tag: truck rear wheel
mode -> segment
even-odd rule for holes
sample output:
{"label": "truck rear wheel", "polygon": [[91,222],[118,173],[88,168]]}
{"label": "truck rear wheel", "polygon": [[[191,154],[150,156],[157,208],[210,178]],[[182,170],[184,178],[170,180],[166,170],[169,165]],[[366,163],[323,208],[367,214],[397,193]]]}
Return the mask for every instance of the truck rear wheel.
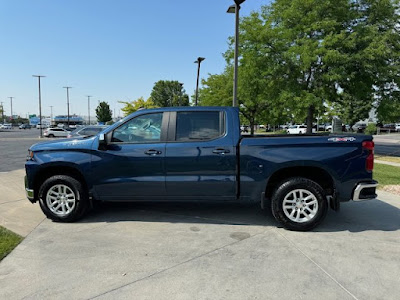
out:
{"label": "truck rear wheel", "polygon": [[88,195],[81,183],[72,177],[64,175],[57,175],[51,177],[44,181],[39,190],[39,200],[40,206],[45,215],[53,221],[66,222],[72,222],[77,220],[84,215],[88,208]]}
{"label": "truck rear wheel", "polygon": [[272,196],[271,202],[272,206],[272,212],[276,220],[280,222],[284,227],[290,230],[303,231],[307,231],[312,229],[322,222],[326,215],[328,206],[324,191],[319,184],[309,179],[301,177],[294,177],[284,181],[277,187]]}

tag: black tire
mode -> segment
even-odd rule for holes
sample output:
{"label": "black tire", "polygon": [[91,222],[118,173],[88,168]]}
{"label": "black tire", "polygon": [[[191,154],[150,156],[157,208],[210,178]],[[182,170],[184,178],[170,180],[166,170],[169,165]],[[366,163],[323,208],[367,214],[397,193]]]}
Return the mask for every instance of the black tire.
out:
{"label": "black tire", "polygon": [[[39,200],[40,206],[44,214],[50,219],[54,221],[61,222],[73,222],[81,218],[87,212],[89,205],[88,193],[79,181],[72,177],[64,175],[56,175],[51,177],[44,181],[39,190]],[[50,189],[54,189],[58,185],[69,187],[68,191],[74,194],[75,200],[74,205],[70,212],[65,215],[61,215],[54,212],[49,206],[47,199],[47,195]],[[58,204],[61,202],[52,202]]]}
{"label": "black tire", "polygon": [[54,138],[54,135],[53,134],[49,134],[48,137],[49,138]]}
{"label": "black tire", "polygon": [[[323,190],[319,184],[309,179],[301,177],[293,177],[284,181],[277,187],[273,193],[271,200],[272,213],[276,220],[282,224],[286,229],[298,231],[307,231],[312,229],[321,223],[326,216],[328,206],[324,190]],[[297,196],[301,189],[307,195],[311,195],[310,203],[316,200],[317,204],[311,204],[305,208],[307,204],[307,197],[303,198],[297,197]],[[310,214],[312,214],[311,220],[306,220],[306,213],[310,218]],[[290,207],[288,201],[292,201],[294,208]],[[290,199],[290,194],[292,193],[294,200]],[[285,204],[286,214],[283,206],[284,200],[286,205]],[[297,217],[299,217],[299,221],[292,220]],[[313,211],[315,210],[314,215],[309,208],[310,206]],[[306,199],[305,203],[300,199]],[[292,215],[292,219],[290,219],[290,215]],[[303,216],[301,220],[299,216]],[[303,206],[302,202],[304,203],[304,208]]]}

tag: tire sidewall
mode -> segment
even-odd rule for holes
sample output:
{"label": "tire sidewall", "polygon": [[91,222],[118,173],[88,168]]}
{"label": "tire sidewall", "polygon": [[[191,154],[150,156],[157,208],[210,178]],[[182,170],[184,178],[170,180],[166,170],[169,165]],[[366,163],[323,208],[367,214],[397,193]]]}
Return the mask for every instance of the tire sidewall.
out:
{"label": "tire sidewall", "polygon": [[[44,181],[39,190],[39,200],[40,206],[42,210],[46,216],[54,221],[67,222],[71,222],[76,220],[80,218],[86,210],[87,204],[87,200],[85,196],[85,192],[81,184],[75,179],[71,177],[64,175],[57,175],[51,177]],[[60,216],[52,212],[48,207],[46,199],[47,193],[52,186],[62,184],[67,186],[74,192],[76,200],[74,210],[66,216]]]}
{"label": "tire sidewall", "polygon": [[[283,181],[275,191],[272,198],[272,212],[276,220],[280,222],[284,227],[290,230],[303,231],[307,231],[312,229],[322,222],[325,217],[327,213],[327,206],[328,208],[326,197],[323,189],[315,182],[311,180],[304,178],[300,177],[296,177]],[[311,193],[315,196],[318,202],[318,210],[315,216],[309,221],[301,223],[290,220],[285,214],[283,210],[283,201],[286,195],[292,191],[297,189],[302,189],[306,190]]]}

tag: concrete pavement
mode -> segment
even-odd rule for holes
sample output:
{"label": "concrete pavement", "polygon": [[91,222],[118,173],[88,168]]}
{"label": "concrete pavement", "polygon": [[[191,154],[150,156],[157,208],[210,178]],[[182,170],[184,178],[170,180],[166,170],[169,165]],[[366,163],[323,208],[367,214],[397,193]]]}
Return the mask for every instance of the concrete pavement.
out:
{"label": "concrete pavement", "polygon": [[400,144],[400,133],[392,133],[394,134],[390,134],[374,135],[373,138],[375,143],[387,143],[396,144]]}
{"label": "concrete pavement", "polygon": [[0,225],[7,228],[16,233],[24,237],[28,235],[40,222],[44,220],[44,216],[38,205],[34,205],[29,202],[25,196],[24,181],[25,169],[20,169],[9,172],[0,172]]}
{"label": "concrete pavement", "polygon": [[0,217],[3,225],[25,236],[25,240],[8,256],[0,264],[0,299],[94,299],[293,299],[398,299],[400,291],[400,197],[379,191],[379,199],[360,203],[343,203],[341,212],[337,213],[330,211],[324,223],[312,232],[291,232],[278,227],[272,216],[259,210],[257,206],[178,204],[151,204],[141,203],[109,205],[90,214],[80,222],[69,224],[55,223],[43,218],[38,205],[32,205],[24,198],[22,182],[23,170],[0,174],[0,201]]}

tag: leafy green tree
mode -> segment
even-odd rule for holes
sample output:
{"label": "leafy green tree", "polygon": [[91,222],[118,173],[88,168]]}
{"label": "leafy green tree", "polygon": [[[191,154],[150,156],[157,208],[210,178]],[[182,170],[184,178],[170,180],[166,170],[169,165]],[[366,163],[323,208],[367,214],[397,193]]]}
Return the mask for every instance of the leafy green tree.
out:
{"label": "leafy green tree", "polygon": [[209,74],[208,79],[202,79],[202,88],[199,89],[199,96],[198,101],[199,105],[204,106],[232,106],[233,74],[233,70],[231,67],[227,67],[222,74]]}
{"label": "leafy green tree", "polygon": [[159,80],[161,81],[156,82],[152,90],[151,94],[151,98],[154,104],[158,107],[183,106],[189,106],[189,96],[186,94],[182,84],[177,81]]}
{"label": "leafy green tree", "polygon": [[141,97],[136,100],[129,102],[120,101],[120,103],[125,104],[125,105],[122,109],[123,113],[124,111],[125,116],[137,111],[138,109],[142,109],[143,108],[148,109],[157,107],[154,103],[151,98],[149,98],[146,100],[145,101],[143,97]]}
{"label": "leafy green tree", "polygon": [[112,112],[108,103],[104,101],[102,102],[100,102],[96,109],[96,114],[98,122],[105,123],[112,120]]}

